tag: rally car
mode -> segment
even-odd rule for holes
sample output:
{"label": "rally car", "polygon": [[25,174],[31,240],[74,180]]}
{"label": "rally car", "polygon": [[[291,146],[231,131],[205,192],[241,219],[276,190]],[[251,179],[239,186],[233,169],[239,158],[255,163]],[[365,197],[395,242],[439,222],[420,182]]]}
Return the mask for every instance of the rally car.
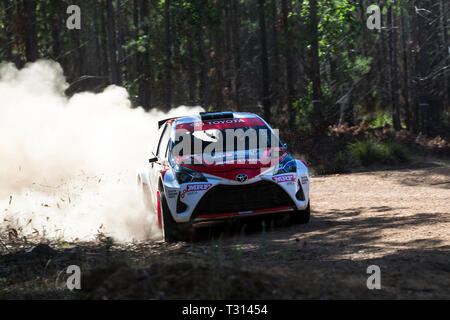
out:
{"label": "rally car", "polygon": [[202,113],[198,115],[160,120],[158,134],[148,169],[138,173],[137,179],[145,204],[149,210],[155,213],[165,241],[170,242],[182,240],[184,230],[207,222],[260,215],[288,213],[293,223],[308,223],[310,218],[309,183],[308,169],[304,161],[295,159],[287,153],[286,147],[279,139],[276,133],[260,116],[249,113],[223,112],[221,113]]}

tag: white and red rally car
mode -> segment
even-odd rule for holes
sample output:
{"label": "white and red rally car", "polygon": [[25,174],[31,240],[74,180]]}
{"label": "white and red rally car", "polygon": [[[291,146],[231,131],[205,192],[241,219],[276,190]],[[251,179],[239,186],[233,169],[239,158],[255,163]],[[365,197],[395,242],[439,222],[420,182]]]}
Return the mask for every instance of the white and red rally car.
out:
{"label": "white and red rally car", "polygon": [[198,115],[164,120],[159,122],[159,131],[148,170],[138,174],[138,181],[146,207],[157,214],[159,227],[162,228],[164,240],[168,242],[182,240],[184,228],[207,222],[224,219],[290,212],[291,220],[295,223],[308,223],[310,218],[309,187],[308,169],[303,161],[294,159],[286,152],[286,147],[281,143],[274,130],[261,118],[255,114],[225,112],[221,113],[202,113]]}

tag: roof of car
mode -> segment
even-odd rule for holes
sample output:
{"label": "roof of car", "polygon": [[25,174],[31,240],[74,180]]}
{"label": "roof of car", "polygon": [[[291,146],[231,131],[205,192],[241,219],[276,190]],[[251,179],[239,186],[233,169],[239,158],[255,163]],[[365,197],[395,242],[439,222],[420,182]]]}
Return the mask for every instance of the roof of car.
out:
{"label": "roof of car", "polygon": [[186,116],[166,119],[159,121],[159,127],[160,127],[167,122],[172,120],[176,124],[174,125],[180,124],[196,122],[210,120],[231,119],[257,118],[261,118],[257,115],[252,113],[240,112],[220,112],[218,113],[202,113],[195,115]]}
{"label": "roof of car", "polygon": [[188,123],[209,120],[232,119],[255,118],[255,117],[260,118],[256,114],[240,112],[223,112],[221,113],[206,113],[178,118],[175,120],[176,124]]}

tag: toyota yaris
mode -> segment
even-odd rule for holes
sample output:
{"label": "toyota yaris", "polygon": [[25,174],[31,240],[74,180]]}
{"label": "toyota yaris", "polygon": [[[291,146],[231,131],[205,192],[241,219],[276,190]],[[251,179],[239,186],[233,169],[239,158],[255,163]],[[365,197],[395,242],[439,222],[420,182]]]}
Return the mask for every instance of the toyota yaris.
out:
{"label": "toyota yaris", "polygon": [[138,173],[137,179],[146,207],[157,215],[158,223],[163,232],[164,240],[168,242],[182,240],[184,231],[189,227],[220,220],[270,214],[290,213],[290,219],[295,223],[308,223],[310,218],[309,185],[308,169],[302,160],[297,160],[287,153],[285,145],[281,143],[276,132],[259,116],[249,113],[222,112],[224,113],[203,113],[193,116],[174,118],[160,121],[156,144],[152,153],[148,170]]}

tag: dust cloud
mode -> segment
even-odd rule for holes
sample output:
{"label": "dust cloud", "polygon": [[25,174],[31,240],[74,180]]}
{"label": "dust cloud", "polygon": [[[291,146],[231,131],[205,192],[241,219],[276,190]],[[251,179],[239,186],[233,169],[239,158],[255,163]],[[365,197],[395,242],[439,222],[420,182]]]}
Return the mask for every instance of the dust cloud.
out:
{"label": "dust cloud", "polygon": [[41,60],[18,70],[12,63],[1,63],[0,68],[0,232],[7,232],[20,237],[41,237],[68,241],[79,240],[91,240],[100,234],[108,235],[119,241],[129,241],[156,238],[160,235],[152,214],[145,210],[136,185],[136,171],[140,168],[145,168],[157,132],[157,120],[167,117],[197,113],[203,109],[196,107],[179,107],[166,114],[156,110],[147,113],[141,108],[132,108],[127,91],[122,87],[110,86],[100,93],[82,92],[69,98],[63,92],[69,87],[60,65],[53,61]]}

